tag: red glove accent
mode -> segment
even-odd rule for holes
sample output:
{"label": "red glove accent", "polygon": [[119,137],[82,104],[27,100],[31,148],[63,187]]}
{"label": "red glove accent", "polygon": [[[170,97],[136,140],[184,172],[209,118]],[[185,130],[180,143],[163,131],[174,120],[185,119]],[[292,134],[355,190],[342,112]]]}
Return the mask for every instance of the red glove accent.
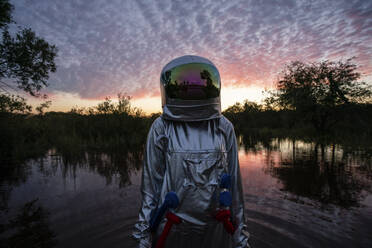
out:
{"label": "red glove accent", "polygon": [[170,230],[173,224],[177,224],[181,223],[181,218],[177,216],[171,212],[166,213],[166,217],[168,220],[164,228],[162,233],[159,238],[156,245],[156,248],[163,248],[167,237]]}
{"label": "red glove accent", "polygon": [[231,215],[230,210],[223,209],[225,210],[220,209],[217,213],[215,217],[217,221],[223,222],[224,227],[227,232],[232,235],[235,231],[235,227],[233,225],[230,220]]}

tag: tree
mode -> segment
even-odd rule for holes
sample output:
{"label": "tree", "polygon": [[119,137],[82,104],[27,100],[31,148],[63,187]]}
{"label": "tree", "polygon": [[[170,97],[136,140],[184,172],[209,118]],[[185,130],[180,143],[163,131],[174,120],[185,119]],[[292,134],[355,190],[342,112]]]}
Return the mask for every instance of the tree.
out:
{"label": "tree", "polygon": [[0,112],[17,113],[27,113],[31,112],[32,108],[31,106],[26,103],[26,99],[22,97],[13,95],[0,94]]}
{"label": "tree", "polygon": [[0,28],[2,28],[8,24],[12,22],[11,11],[12,13],[13,7],[8,1],[1,0],[0,3]]}
{"label": "tree", "polygon": [[141,116],[143,115],[143,111],[139,108],[135,107],[132,107],[130,102],[131,98],[131,96],[122,93],[118,93],[117,98],[117,103],[112,102],[111,98],[106,96],[105,101],[104,101],[100,103],[93,109],[90,111],[88,108],[88,114],[123,114],[137,116]]}
{"label": "tree", "polygon": [[51,45],[42,38],[38,37],[31,29],[26,28],[19,31],[13,36],[9,31],[9,24],[14,23],[11,14],[13,7],[8,0],[0,0],[0,27],[1,31],[0,54],[0,95],[11,95],[9,91],[15,91],[19,88],[32,96],[40,96],[39,92],[42,88],[48,86],[47,82],[50,72],[55,72],[56,70],[55,58],[57,54],[57,48],[53,45]]}
{"label": "tree", "polygon": [[106,97],[104,102],[98,104],[96,108],[98,114],[110,114],[114,113],[115,109],[115,105],[112,101],[110,97]]}
{"label": "tree", "polygon": [[50,106],[52,102],[50,101],[45,101],[35,108],[35,109],[39,115],[43,115],[45,113],[45,109],[48,109]]}
{"label": "tree", "polygon": [[344,62],[340,61],[336,62],[328,61],[307,64],[297,61],[293,62],[286,66],[276,84],[276,91],[272,92],[271,100],[274,99],[278,107],[285,109],[294,110],[296,121],[309,121],[322,135],[327,132],[339,121],[341,116],[337,114],[339,109],[348,105],[369,102],[372,94],[370,86],[364,82],[358,81],[362,75],[357,71],[357,67],[350,58]]}

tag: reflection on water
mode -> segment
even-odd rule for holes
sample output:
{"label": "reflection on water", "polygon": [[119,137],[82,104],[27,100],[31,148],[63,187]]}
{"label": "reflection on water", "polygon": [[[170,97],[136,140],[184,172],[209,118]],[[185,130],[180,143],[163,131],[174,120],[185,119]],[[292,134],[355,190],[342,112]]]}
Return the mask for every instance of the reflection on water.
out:
{"label": "reflection on water", "polygon": [[[48,155],[52,158],[50,162],[50,168],[54,168],[54,172],[59,167],[61,168],[63,177],[66,178],[69,173],[74,178],[76,178],[76,170],[77,168],[93,172],[105,178],[107,184],[111,184],[114,179],[117,182],[119,187],[124,187],[130,184],[130,179],[131,171],[140,169],[142,161],[142,151],[132,152],[107,154],[82,152],[77,154],[70,155],[62,154],[58,154],[55,150],[50,150]],[[41,172],[48,175],[48,171],[43,166],[43,160],[41,160],[40,167]]]}
{"label": "reflection on water", "polygon": [[[371,160],[371,150],[346,148],[336,145],[324,146],[317,144],[288,140],[266,140],[258,141],[240,137],[241,147],[239,155],[245,198],[246,214],[253,247],[371,247],[372,239],[369,228],[372,223]],[[9,224],[19,219],[20,214],[31,201],[39,207],[27,207],[34,211],[40,208],[45,214],[40,214],[46,237],[50,237],[50,242],[57,247],[136,247],[129,235],[136,220],[140,202],[140,179],[142,160],[142,151],[110,154],[80,152],[72,153],[64,153],[51,149],[46,156],[20,165],[15,164],[3,166],[0,178],[1,220],[0,239],[9,241],[16,232]]]}
{"label": "reflection on water", "polygon": [[[370,191],[369,169],[370,165],[357,156],[345,153],[334,144],[330,147],[326,147],[315,144],[308,144],[301,142],[281,142],[275,141],[275,151],[270,150],[267,152],[266,171],[281,181],[283,185],[283,190],[293,193],[299,196],[304,196],[318,201],[322,203],[332,203],[346,208],[358,205],[361,199],[365,196],[362,192],[364,190]],[[279,155],[277,151],[280,151]],[[367,174],[361,172],[367,172]]]}
{"label": "reflection on water", "polygon": [[338,146],[329,146],[323,147],[319,145],[297,141],[283,140],[274,140],[270,142],[256,143],[254,148],[247,148],[243,146],[239,154],[244,191],[249,230],[251,230],[253,244],[258,247],[370,247],[372,243],[372,236],[369,230],[372,223],[371,164],[370,155],[364,150],[351,152]]}
{"label": "reflection on water", "polygon": [[34,200],[26,203],[24,205],[18,212],[14,219],[9,220],[7,224],[3,224],[1,231],[3,237],[5,237],[1,239],[1,247],[23,248],[24,247],[54,247],[56,243],[55,234],[50,230],[48,217],[49,213],[45,209],[37,205],[38,198]]}

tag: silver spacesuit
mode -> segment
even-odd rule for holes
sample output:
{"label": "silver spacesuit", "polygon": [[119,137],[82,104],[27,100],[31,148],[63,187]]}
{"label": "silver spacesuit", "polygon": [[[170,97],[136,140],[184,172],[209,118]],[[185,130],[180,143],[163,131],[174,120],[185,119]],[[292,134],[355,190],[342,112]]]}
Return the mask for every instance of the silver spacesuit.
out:
{"label": "silver spacesuit", "polygon": [[[220,93],[221,82],[219,72],[212,62],[202,57],[188,55],[176,59],[167,64],[161,72],[161,87],[163,114],[154,121],[149,132],[145,151],[141,190],[142,194],[142,204],[133,237],[139,241],[139,247],[154,247],[165,226],[167,220],[164,216],[156,230],[150,231],[150,221],[162,205],[168,192],[175,192],[179,200],[177,208],[167,210],[182,219],[181,223],[173,225],[166,238],[165,247],[194,248],[203,247],[220,248],[235,247],[249,247],[248,242],[249,234],[246,230],[242,186],[238,158],[238,150],[235,133],[232,124],[221,114]],[[220,186],[221,175],[225,173],[231,177],[231,183],[228,190],[231,194],[231,206],[228,207],[231,212],[231,221],[235,227],[234,233],[230,234],[225,230],[224,225],[215,218],[216,211],[221,208],[219,201],[219,194],[224,190]]]}

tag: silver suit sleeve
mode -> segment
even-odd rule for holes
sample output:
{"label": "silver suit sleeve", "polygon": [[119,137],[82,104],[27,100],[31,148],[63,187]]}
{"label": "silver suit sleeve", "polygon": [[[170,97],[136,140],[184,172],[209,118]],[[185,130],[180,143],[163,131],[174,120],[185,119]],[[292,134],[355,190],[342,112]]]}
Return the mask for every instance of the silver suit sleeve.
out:
{"label": "silver suit sleeve", "polygon": [[232,205],[231,209],[233,221],[237,227],[233,237],[234,243],[233,247],[240,248],[250,247],[248,242],[249,234],[246,228],[244,209],[244,202],[240,170],[238,156],[238,148],[236,138],[233,128],[231,124],[231,129],[228,136],[228,143],[230,146],[227,157],[229,169],[229,173],[231,176],[231,181]]}
{"label": "silver suit sleeve", "polygon": [[149,224],[151,216],[157,208],[165,169],[164,152],[162,148],[161,141],[162,134],[159,131],[159,122],[155,121],[152,126],[148,134],[145,151],[142,175],[142,182],[141,187],[142,199],[141,208],[139,214],[139,220],[135,225],[135,229],[132,236],[137,239],[141,248],[147,247],[151,247],[151,233],[149,229]]}

